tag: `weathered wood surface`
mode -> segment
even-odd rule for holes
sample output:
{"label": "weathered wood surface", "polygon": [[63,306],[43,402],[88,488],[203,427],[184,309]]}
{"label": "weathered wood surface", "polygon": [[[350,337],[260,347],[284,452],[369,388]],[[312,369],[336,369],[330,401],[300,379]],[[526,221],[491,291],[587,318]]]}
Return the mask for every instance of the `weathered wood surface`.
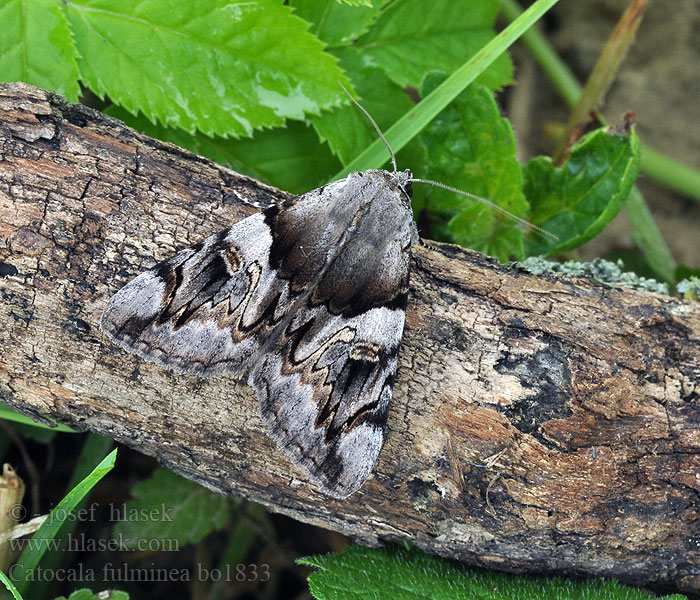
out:
{"label": "weathered wood surface", "polygon": [[324,497],[277,451],[263,429],[251,389],[224,376],[210,379],[176,376],[110,345],[97,327],[105,302],[125,282],[160,259],[251,213],[236,197],[286,195],[170,145],[144,137],[116,121],[31,86],[0,85],[0,399],[24,414],[48,416],[74,427],[105,434],[158,459],[168,467],[217,491],[242,495],[296,518],[368,541],[407,540],[431,552],[505,570],[619,578],[630,583],[691,592],[700,586],[700,305],[657,294],[617,289],[583,278],[537,277],[500,265],[476,253],[444,245],[415,248],[409,310],[387,440],[370,481],[346,502]]}

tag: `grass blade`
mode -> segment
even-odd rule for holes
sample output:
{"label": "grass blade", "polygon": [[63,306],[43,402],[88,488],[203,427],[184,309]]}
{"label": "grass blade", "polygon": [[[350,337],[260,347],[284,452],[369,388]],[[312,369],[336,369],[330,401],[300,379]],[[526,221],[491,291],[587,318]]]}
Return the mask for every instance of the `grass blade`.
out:
{"label": "grass blade", "polygon": [[676,284],[675,272],[677,264],[663,238],[654,219],[641,194],[635,186],[631,191],[626,203],[625,211],[633,226],[632,231],[632,236],[636,244],[641,250],[647,263],[657,277],[670,284]]}
{"label": "grass blade", "polygon": [[[85,438],[80,454],[74,464],[74,468],[66,489],[71,490],[91,472],[91,466],[100,460],[106,454],[111,451],[115,444],[114,440],[90,432]],[[79,525],[79,519],[65,521],[55,537],[59,544],[58,549],[47,548],[47,552],[42,559],[41,567],[48,572],[53,571],[60,567],[61,561],[65,559],[66,547],[68,547],[70,537]],[[27,594],[30,598],[48,598],[52,583],[51,578],[37,578],[31,585]],[[87,495],[74,508],[76,514],[87,505]]]}
{"label": "grass blade", "polygon": [[21,592],[25,592],[31,581],[32,576],[27,579],[26,575],[32,575],[48,547],[71,512],[79,503],[82,499],[113,467],[116,459],[117,450],[115,449],[96,466],[90,474],[86,477],[65,496],[52,511],[44,522],[31,539],[36,540],[37,544],[27,545],[13,569],[13,573],[17,573],[21,578],[17,582],[17,589]]}
{"label": "grass blade", "polygon": [[15,599],[16,600],[23,600],[19,592],[12,582],[3,571],[0,570],[0,580],[5,586]]}
{"label": "grass blade", "polygon": [[[53,426],[38,422],[26,416],[16,412],[10,408],[3,404],[0,404],[0,419],[3,419],[43,429],[48,429],[54,431],[72,433],[77,433],[77,431],[65,425],[57,424]],[[43,417],[48,420],[54,422],[53,420],[48,417]]]}

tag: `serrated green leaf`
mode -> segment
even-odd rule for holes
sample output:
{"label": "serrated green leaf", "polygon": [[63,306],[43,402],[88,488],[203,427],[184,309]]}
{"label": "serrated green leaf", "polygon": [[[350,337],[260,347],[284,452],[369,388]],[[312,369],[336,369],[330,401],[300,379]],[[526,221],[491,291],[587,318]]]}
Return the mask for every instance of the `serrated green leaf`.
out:
{"label": "serrated green leaf", "polygon": [[366,32],[369,27],[374,21],[381,8],[380,6],[374,7],[370,4],[358,3],[352,3],[343,4],[326,0],[291,0],[290,5],[294,7],[297,15],[312,24],[310,32],[331,46],[340,46],[349,44]]}
{"label": "serrated green leaf", "polygon": [[240,173],[250,176],[286,191],[294,193],[303,193],[324,184],[339,168],[339,162],[331,153],[327,145],[320,143],[317,135],[312,128],[298,121],[289,121],[286,127],[257,131],[251,139],[227,139],[220,137],[210,137],[200,133],[192,134],[179,130],[152,124],[142,115],[135,117],[120,107],[113,106],[104,111],[109,115],[118,118],[134,128],[152,137],[172,143],[215,161]]}
{"label": "serrated green leaf", "polygon": [[[420,135],[426,149],[428,178],[482,197],[518,217],[522,217],[529,208],[522,191],[522,172],[515,156],[515,142],[510,123],[501,116],[491,92],[484,87],[470,86],[452,102],[450,106],[441,112]],[[427,208],[433,220],[449,218],[447,239],[506,261],[524,257],[523,237],[515,221],[509,219],[476,200],[437,188],[430,188],[425,191],[428,198]],[[424,96],[440,83],[442,76],[428,76],[421,91]]]}
{"label": "serrated green leaf", "polygon": [[178,549],[185,544],[198,542],[212,531],[223,527],[228,519],[229,512],[226,498],[210,491],[163,468],[157,468],[150,477],[133,486],[131,494],[134,499],[126,503],[123,508],[119,509],[113,535],[126,548],[142,548],[143,544],[148,548]]}
{"label": "serrated green leaf", "polygon": [[[434,71],[449,73],[458,68],[495,36],[493,27],[499,8],[499,0],[435,0],[427,4],[422,0],[398,0],[386,7],[372,28],[353,45],[361,53],[368,64],[384,69],[389,77],[399,85],[419,87],[425,74]],[[495,90],[512,80],[512,63],[507,55],[503,53],[476,81]]]}
{"label": "serrated green leaf", "polygon": [[573,146],[565,163],[560,167],[555,167],[549,157],[538,157],[531,160],[524,168],[524,191],[532,208],[530,218],[532,223],[554,234],[560,239],[556,242],[536,235],[529,235],[527,241],[528,255],[544,254],[548,255],[575,248],[598,235],[619,212],[633,185],[639,170],[639,141],[635,133],[609,133],[603,128],[589,134]]}
{"label": "serrated green leaf", "polygon": [[[299,558],[298,563],[316,567],[321,570],[309,576],[310,591],[319,600],[376,600],[386,598],[394,600],[459,600],[463,599],[508,600],[525,597],[529,600],[570,600],[584,598],[588,600],[652,600],[658,597],[641,590],[624,586],[614,581],[573,581],[555,578],[515,576],[473,568],[426,554],[416,549],[405,549],[393,546],[386,549],[376,549],[348,546],[339,554]],[[665,600],[684,600],[684,595],[667,596]]]}
{"label": "serrated green leaf", "polygon": [[115,590],[109,590],[109,596],[107,596],[103,593],[98,595],[93,592],[89,589],[82,589],[74,591],[67,599],[63,595],[54,599],[56,600],[105,600],[107,597],[110,600],[129,600],[129,596],[126,592]]}
{"label": "serrated green leaf", "polygon": [[447,223],[449,230],[455,242],[463,246],[471,248],[494,257],[503,263],[515,260],[521,260],[525,255],[524,239],[521,229],[511,225],[503,225],[493,228],[493,215],[489,208],[480,205],[465,208]]}
{"label": "serrated green leaf", "polygon": [[0,82],[22,81],[63,94],[72,102],[77,102],[79,93],[77,59],[78,55],[67,20],[59,5],[51,0],[11,0],[0,3],[0,22],[2,26],[2,34],[0,38]]}
{"label": "serrated green leaf", "polygon": [[[353,82],[361,103],[381,128],[387,127],[413,106],[409,97],[378,68],[365,66],[361,55],[352,48],[347,48],[336,51],[341,65]],[[331,149],[339,158],[343,164],[347,164],[363,149],[377,139],[377,133],[368,118],[353,104],[348,104],[310,119],[320,138],[327,141]]]}
{"label": "serrated green leaf", "polygon": [[77,45],[83,57],[78,62],[82,81],[102,98],[106,95],[132,113],[140,111],[152,121],[191,132],[198,130],[209,135],[251,135],[254,129],[283,124],[286,118],[300,119],[336,105],[343,99],[338,81],[348,83],[332,56],[324,52],[322,42],[307,32],[308,25],[279,0],[252,2],[245,0],[208,0],[193,3],[179,2],[169,4],[167,9],[157,0],[127,0],[117,3],[107,0],[83,0],[66,4],[64,8],[71,24]]}

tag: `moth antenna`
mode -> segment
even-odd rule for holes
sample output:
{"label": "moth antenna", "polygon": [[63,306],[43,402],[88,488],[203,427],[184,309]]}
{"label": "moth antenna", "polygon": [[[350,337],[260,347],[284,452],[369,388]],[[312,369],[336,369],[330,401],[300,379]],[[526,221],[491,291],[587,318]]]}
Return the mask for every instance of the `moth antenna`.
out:
{"label": "moth antenna", "polygon": [[394,173],[397,173],[397,166],[394,154],[384,135],[373,118],[369,113],[347,90],[339,80],[338,82],[340,86],[352,101],[367,117],[373,126],[386,147],[390,154]]}
{"label": "moth antenna", "polygon": [[527,228],[538,232],[556,241],[560,240],[557,236],[537,226],[532,224],[526,220],[516,216],[508,211],[497,205],[491,201],[476,195],[435,181],[416,178],[411,178],[411,182],[423,183],[435,186],[457,194],[465,196],[476,200],[492,208],[497,212],[514,220]]}
{"label": "moth antenna", "polygon": [[[442,188],[448,191],[474,199],[492,208],[497,212],[512,219],[527,228],[538,232],[556,241],[559,239],[557,236],[513,214],[497,205],[491,201],[476,195],[435,181],[416,178],[410,178],[411,182],[423,183]],[[390,154],[392,164],[394,173],[397,173],[397,166],[394,154],[390,146],[376,122],[367,110],[354,98],[340,81],[337,82],[350,99],[365,115],[371,123]]]}

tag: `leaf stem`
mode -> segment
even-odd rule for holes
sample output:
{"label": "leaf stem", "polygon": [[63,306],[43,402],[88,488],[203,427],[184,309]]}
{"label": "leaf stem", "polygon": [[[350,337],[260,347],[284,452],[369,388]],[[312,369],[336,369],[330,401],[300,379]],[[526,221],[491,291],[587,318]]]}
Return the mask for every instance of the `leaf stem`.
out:
{"label": "leaf stem", "polygon": [[612,83],[616,77],[623,59],[634,40],[635,35],[642,20],[649,0],[632,0],[627,9],[621,17],[602,50],[594,67],[590,74],[582,91],[571,111],[564,134],[560,139],[553,157],[555,164],[559,162],[566,149],[568,139],[572,131],[582,123],[588,120],[591,112],[596,110],[602,103]]}
{"label": "leaf stem", "polygon": [[[641,170],[650,177],[662,183],[671,189],[700,201],[700,171],[699,171],[642,143]],[[546,74],[566,104],[570,107],[574,106],[581,95],[582,87],[543,35],[533,27],[524,34],[522,39],[540,66]],[[503,14],[509,20],[516,20],[523,11],[516,0],[501,0]]]}

